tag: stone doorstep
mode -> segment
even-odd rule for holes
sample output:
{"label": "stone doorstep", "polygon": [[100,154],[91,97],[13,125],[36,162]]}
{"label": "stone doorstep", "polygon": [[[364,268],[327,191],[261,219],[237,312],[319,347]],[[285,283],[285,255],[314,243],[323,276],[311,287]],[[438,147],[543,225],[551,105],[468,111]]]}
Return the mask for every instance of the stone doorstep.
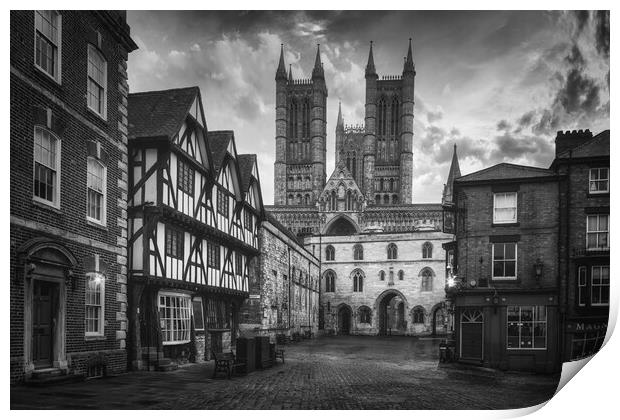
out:
{"label": "stone doorstep", "polygon": [[25,380],[25,384],[29,386],[41,386],[52,385],[62,383],[70,383],[84,381],[86,377],[82,374],[69,373],[65,370],[58,368],[45,368],[43,369],[38,369],[33,371],[31,377]]}

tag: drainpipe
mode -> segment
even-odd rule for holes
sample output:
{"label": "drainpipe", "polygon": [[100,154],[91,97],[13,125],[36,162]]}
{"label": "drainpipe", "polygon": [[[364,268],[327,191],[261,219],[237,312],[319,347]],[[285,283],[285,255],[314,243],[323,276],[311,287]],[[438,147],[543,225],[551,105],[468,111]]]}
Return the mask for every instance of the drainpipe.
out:
{"label": "drainpipe", "polygon": [[290,325],[292,305],[291,296],[291,274],[290,259],[291,261],[290,254],[290,246],[287,247],[288,255],[288,321],[287,326],[290,333]]}

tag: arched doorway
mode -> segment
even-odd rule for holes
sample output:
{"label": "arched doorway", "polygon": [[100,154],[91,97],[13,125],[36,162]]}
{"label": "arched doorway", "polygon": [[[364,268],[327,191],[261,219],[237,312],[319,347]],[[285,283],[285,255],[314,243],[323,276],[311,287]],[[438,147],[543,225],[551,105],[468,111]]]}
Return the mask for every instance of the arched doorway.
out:
{"label": "arched doorway", "polygon": [[330,221],[326,227],[324,233],[329,236],[353,235],[358,233],[359,229],[354,221],[350,218],[346,216],[342,215]]}
{"label": "arched doorway", "polygon": [[342,305],[338,310],[338,333],[341,335],[350,335],[351,326],[352,312],[351,308],[347,305]]}
{"label": "arched doorway", "polygon": [[444,308],[443,304],[436,304],[431,313],[432,318],[431,319],[432,331],[432,335],[442,334],[446,333],[445,327],[446,323],[446,317]]}
{"label": "arched doorway", "polygon": [[378,335],[404,334],[407,330],[407,321],[405,318],[406,309],[408,305],[406,300],[402,293],[394,289],[383,291],[376,301],[376,307],[378,311]]}

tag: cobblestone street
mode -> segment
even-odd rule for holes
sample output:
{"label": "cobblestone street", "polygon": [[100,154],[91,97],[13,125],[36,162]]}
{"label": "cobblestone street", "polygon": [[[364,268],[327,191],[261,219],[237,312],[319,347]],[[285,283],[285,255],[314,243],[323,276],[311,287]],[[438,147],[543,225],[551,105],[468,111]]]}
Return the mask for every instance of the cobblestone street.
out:
{"label": "cobblestone street", "polygon": [[325,337],[285,346],[286,364],[279,363],[272,368],[231,379],[211,379],[213,362],[184,366],[173,372],[132,372],[121,376],[42,388],[20,386],[11,388],[11,409],[496,409],[521,408],[538,404],[552,398],[560,375],[551,376],[508,373],[486,370],[438,366],[437,351],[439,340],[407,337]]}

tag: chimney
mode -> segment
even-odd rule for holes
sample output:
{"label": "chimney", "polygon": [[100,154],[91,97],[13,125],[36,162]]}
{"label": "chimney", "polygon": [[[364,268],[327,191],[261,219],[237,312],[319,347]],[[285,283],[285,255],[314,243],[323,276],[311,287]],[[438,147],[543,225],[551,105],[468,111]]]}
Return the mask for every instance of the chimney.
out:
{"label": "chimney", "polygon": [[584,130],[580,129],[581,130],[564,131],[558,131],[555,141],[556,149],[556,157],[558,157],[562,152],[573,149],[576,147],[589,140],[593,138],[592,132],[588,129]]}

